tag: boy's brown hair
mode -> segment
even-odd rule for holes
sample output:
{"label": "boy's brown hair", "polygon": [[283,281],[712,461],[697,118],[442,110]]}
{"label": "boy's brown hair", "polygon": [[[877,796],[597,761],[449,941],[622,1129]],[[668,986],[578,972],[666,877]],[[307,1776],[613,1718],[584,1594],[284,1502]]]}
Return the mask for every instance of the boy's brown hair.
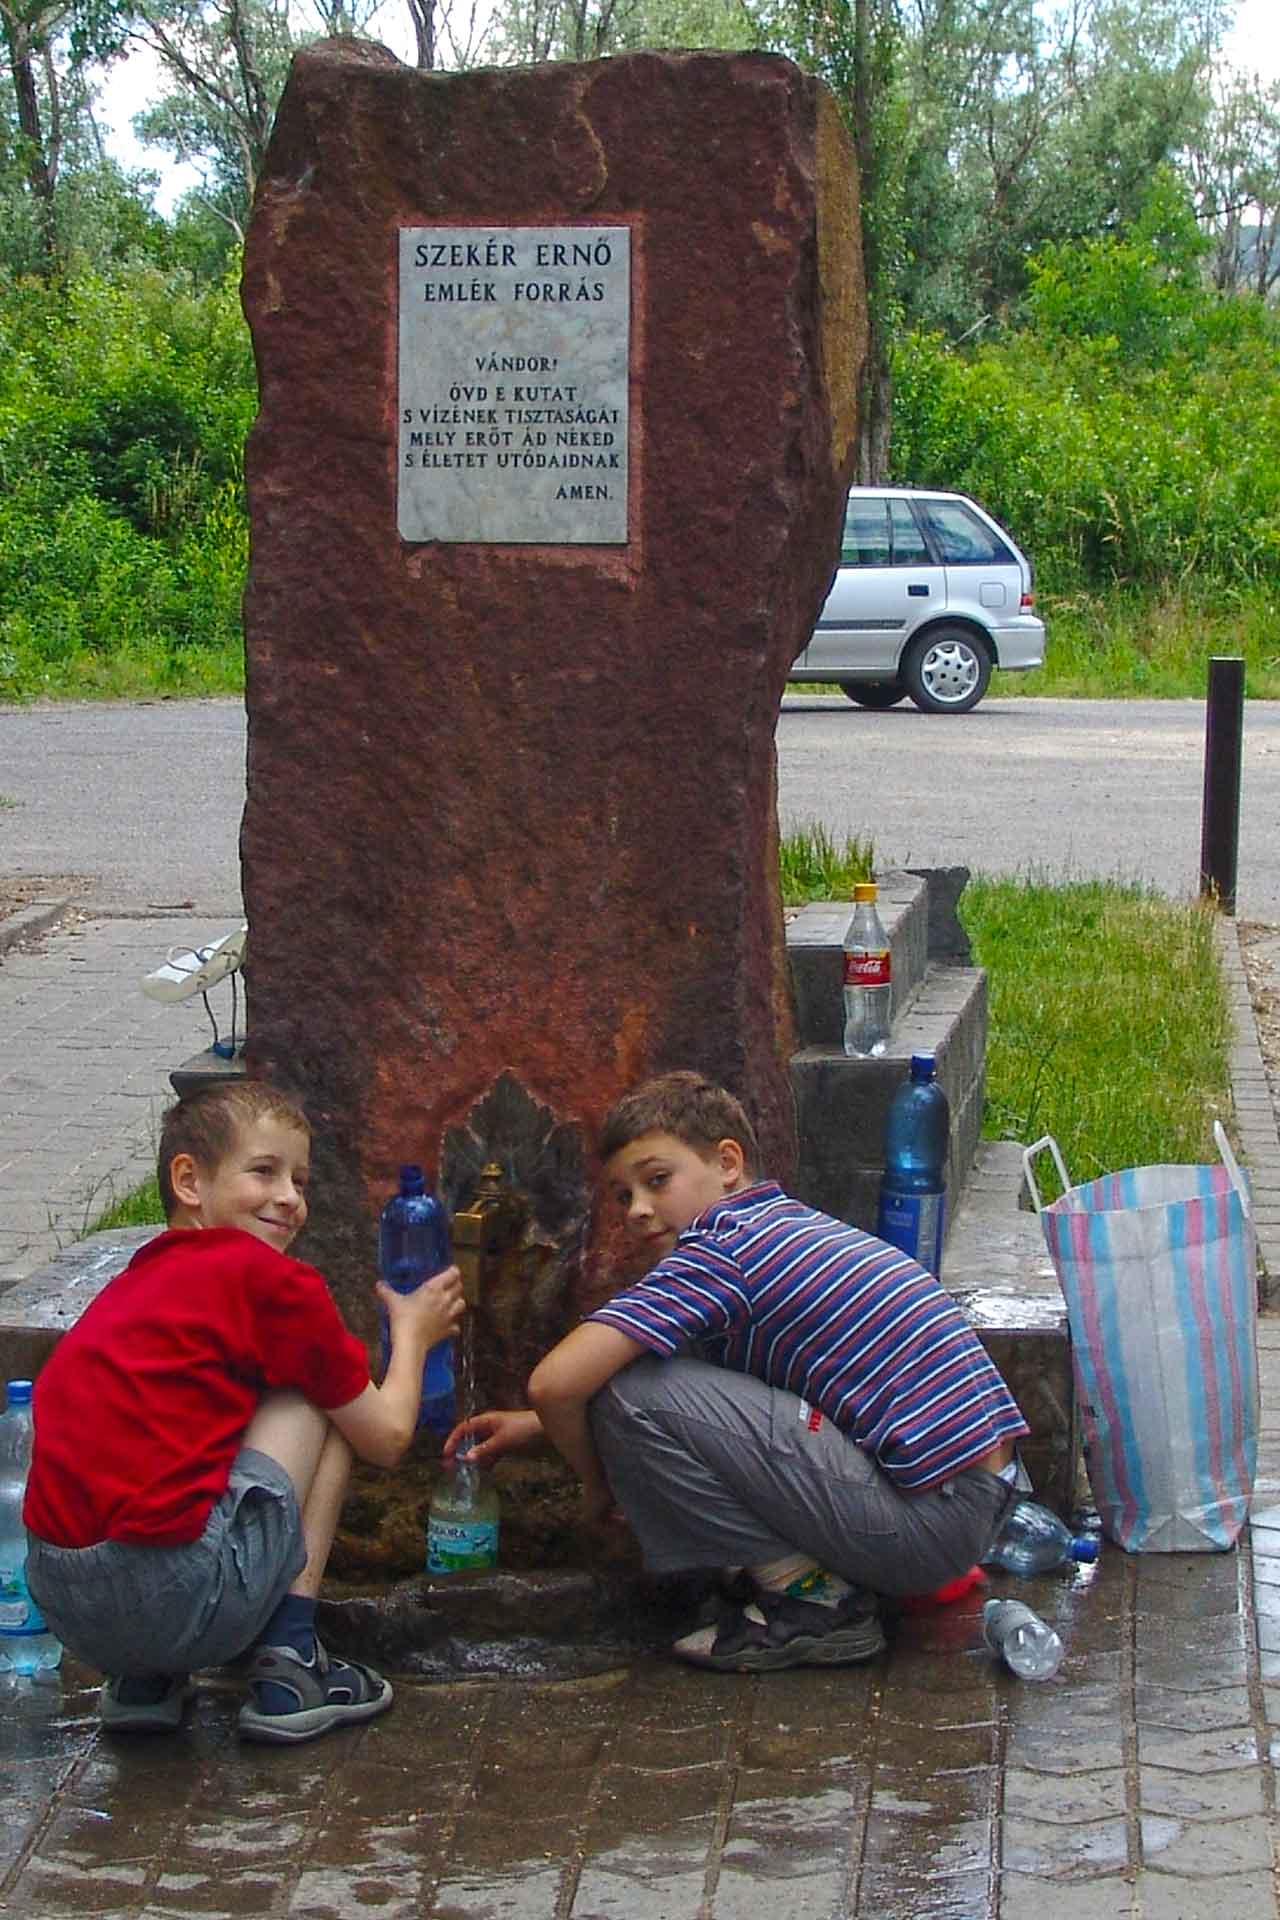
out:
{"label": "boy's brown hair", "polygon": [[741,1103],[725,1088],[695,1070],[677,1070],[652,1078],[621,1098],[606,1115],[599,1138],[599,1155],[606,1162],[638,1137],[651,1132],[665,1132],[700,1154],[710,1154],[721,1139],[732,1138],[741,1146],[748,1175],[757,1173],[759,1162],[759,1148],[755,1130]]}
{"label": "boy's brown hair", "polygon": [[205,1173],[214,1173],[233,1148],[239,1133],[259,1120],[270,1119],[291,1127],[310,1138],[310,1124],[297,1101],[260,1080],[245,1079],[217,1083],[178,1100],[163,1116],[157,1163],[157,1180],[166,1218],[172,1218],[177,1206],[170,1175],[173,1158],[180,1153],[187,1153]]}

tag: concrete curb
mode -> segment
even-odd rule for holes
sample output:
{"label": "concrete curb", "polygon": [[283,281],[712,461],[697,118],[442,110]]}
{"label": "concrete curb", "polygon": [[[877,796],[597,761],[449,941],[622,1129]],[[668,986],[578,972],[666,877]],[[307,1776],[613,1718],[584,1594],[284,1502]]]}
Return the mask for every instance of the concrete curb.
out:
{"label": "concrete curb", "polygon": [[47,931],[57,923],[73,904],[69,897],[54,901],[37,901],[0,921],[0,957],[24,940]]}
{"label": "concrete curb", "polygon": [[1234,1030],[1230,1059],[1230,1083],[1237,1131],[1252,1190],[1260,1272],[1260,1299],[1264,1307],[1280,1303],[1280,1135],[1270,1091],[1236,923],[1226,917],[1217,922],[1218,947],[1228,987]]}

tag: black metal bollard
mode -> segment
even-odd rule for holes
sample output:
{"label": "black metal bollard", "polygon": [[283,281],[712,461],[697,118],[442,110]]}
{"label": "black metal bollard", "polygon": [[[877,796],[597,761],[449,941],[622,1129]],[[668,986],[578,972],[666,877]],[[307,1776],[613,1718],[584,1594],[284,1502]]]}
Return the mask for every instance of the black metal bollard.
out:
{"label": "black metal bollard", "polygon": [[1243,726],[1244,660],[1240,657],[1211,657],[1208,668],[1204,781],[1200,870],[1200,893],[1213,898],[1224,913],[1235,914]]}

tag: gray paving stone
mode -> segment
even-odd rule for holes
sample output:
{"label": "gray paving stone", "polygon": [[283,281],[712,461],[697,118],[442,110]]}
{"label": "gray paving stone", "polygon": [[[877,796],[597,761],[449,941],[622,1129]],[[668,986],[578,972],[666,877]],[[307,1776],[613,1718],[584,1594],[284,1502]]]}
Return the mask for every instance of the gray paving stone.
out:
{"label": "gray paving stone", "polygon": [[1231,1820],[1186,1820],[1173,1816],[1153,1813],[1142,1816],[1141,1831],[1144,1865],[1183,1875],[1214,1878],[1234,1872],[1266,1869],[1271,1863],[1270,1824],[1262,1814]]}
{"label": "gray paving stone", "polygon": [[1274,1885],[1270,1874],[1246,1873],[1220,1876],[1212,1881],[1197,1881],[1185,1876],[1150,1871],[1140,1875],[1135,1889],[1141,1905],[1134,1911],[1144,1920],[1274,1920],[1277,1912]]}
{"label": "gray paving stone", "polygon": [[1136,1905],[1131,1885],[1119,1873],[1085,1879],[1076,1884],[1057,1882],[1050,1889],[1039,1875],[1007,1870],[1001,1880],[999,1920],[1144,1920],[1143,1911]]}

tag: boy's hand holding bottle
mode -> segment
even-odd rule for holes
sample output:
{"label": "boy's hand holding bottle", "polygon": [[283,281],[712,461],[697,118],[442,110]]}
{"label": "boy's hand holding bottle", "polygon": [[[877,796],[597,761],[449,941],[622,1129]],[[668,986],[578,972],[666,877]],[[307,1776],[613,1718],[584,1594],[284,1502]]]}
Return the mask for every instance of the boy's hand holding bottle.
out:
{"label": "boy's hand holding bottle", "polygon": [[465,1312],[461,1273],[456,1266],[449,1266],[407,1293],[402,1293],[379,1280],[374,1288],[387,1317],[393,1345],[400,1337],[420,1341],[424,1349],[456,1334]]}
{"label": "boy's hand holding bottle", "polygon": [[453,1461],[465,1439],[468,1443],[463,1450],[468,1458],[477,1465],[486,1466],[505,1453],[529,1446],[542,1436],[542,1426],[536,1413],[528,1409],[488,1409],[458,1422],[445,1440],[442,1452],[446,1462]]}

